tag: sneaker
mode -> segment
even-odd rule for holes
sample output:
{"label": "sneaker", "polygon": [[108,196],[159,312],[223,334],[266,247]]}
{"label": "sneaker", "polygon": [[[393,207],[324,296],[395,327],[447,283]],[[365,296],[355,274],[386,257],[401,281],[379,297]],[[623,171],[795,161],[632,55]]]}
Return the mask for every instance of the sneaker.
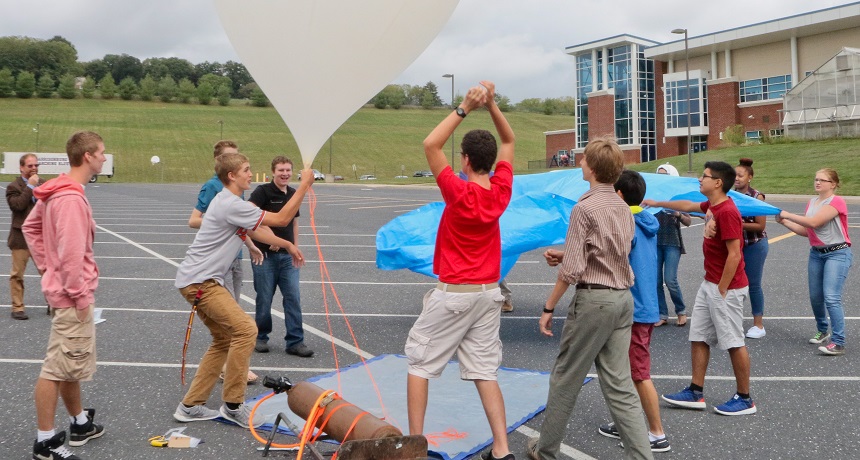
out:
{"label": "sneaker", "polygon": [[186,407],[181,402],[172,416],[179,422],[190,422],[210,420],[217,418],[221,415],[219,411],[210,409],[204,405],[197,405],[190,407]]}
{"label": "sneaker", "polygon": [[746,399],[742,398],[736,393],[730,400],[723,404],[714,407],[714,411],[719,414],[729,416],[754,414],[757,412],[757,408],[751,398]]}
{"label": "sneaker", "polygon": [[620,439],[620,435],[614,423],[615,422],[611,422],[606,424],[600,425],[598,430],[601,435],[612,438]]}
{"label": "sneaker", "polygon": [[11,318],[17,320],[28,320],[29,316],[23,311],[14,311],[12,312],[11,313]]}
{"label": "sneaker", "polygon": [[103,426],[94,423],[95,409],[85,409],[87,413],[87,422],[83,424],[71,423],[69,428],[70,433],[68,445],[76,447],[85,445],[90,439],[94,439],[100,437],[104,434],[105,430]]}
{"label": "sneaker", "polygon": [[[664,437],[650,442],[650,447],[651,451],[656,453],[667,452],[671,450],[671,447],[668,441],[668,439],[664,434]],[[618,447],[624,448],[623,442],[619,442]]]}
{"label": "sneaker", "polygon": [[254,350],[259,353],[268,353],[269,351],[269,347],[266,341],[258,339],[257,338]]}
{"label": "sneaker", "polygon": [[64,446],[66,438],[66,431],[61,431],[51,438],[43,441],[35,441],[34,444],[32,458],[36,460],[81,460],[81,458],[73,454]]}
{"label": "sneaker", "polygon": [[651,451],[659,453],[663,452],[667,452],[671,450],[671,447],[669,443],[668,439],[665,435],[664,437],[656,440],[650,441],[650,445]]}
{"label": "sneaker", "polygon": [[765,328],[760,328],[756,326],[752,326],[746,333],[746,338],[757,339],[765,337],[766,333]]}
{"label": "sneaker", "polygon": [[484,452],[480,457],[481,460],[515,460],[515,457],[513,453],[510,453],[503,457],[494,457],[491,450],[488,451]]}
{"label": "sneaker", "polygon": [[683,390],[674,394],[665,394],[661,396],[664,401],[672,405],[685,408],[696,409],[706,409],[706,404],[703,396],[703,392],[692,390],[689,386]]}
{"label": "sneaker", "polygon": [[527,442],[527,446],[526,450],[527,456],[530,460],[540,460],[538,455],[537,448],[538,438],[530,438]]}
{"label": "sneaker", "polygon": [[843,345],[839,345],[832,342],[827,345],[828,346],[823,346],[819,347],[819,351],[826,355],[842,355],[845,353],[845,349]]}
{"label": "sneaker", "polygon": [[510,301],[505,301],[501,308],[501,312],[506,313],[508,313],[514,311],[514,307]]}
{"label": "sneaker", "polygon": [[[223,403],[220,409],[220,415],[227,420],[236,424],[244,428],[249,428],[249,423],[251,412],[251,408],[249,405],[242,403],[237,409],[233,410],[229,409],[227,405]],[[262,426],[265,422],[263,417],[259,417],[254,423],[255,428]]]}
{"label": "sneaker", "polygon": [[811,344],[820,344],[824,342],[832,336],[829,332],[823,332],[819,331],[811,338],[807,341]]}
{"label": "sneaker", "polygon": [[312,357],[314,355],[314,351],[309,348],[302,342],[297,345],[295,345],[286,349],[286,353],[288,354],[306,358]]}

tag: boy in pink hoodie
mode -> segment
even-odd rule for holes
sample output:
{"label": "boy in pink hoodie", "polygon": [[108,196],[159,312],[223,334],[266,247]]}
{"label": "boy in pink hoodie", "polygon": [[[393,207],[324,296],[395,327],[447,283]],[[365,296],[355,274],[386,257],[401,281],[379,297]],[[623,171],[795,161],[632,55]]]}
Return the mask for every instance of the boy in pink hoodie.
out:
{"label": "boy in pink hoodie", "polygon": [[22,227],[34,261],[42,277],[41,283],[43,292],[54,313],[46,356],[34,392],[38,429],[33,449],[33,458],[46,460],[65,459],[79,459],[64,446],[66,435],[65,431],[55,432],[54,421],[58,397],[62,398],[70,416],[69,446],[80,446],[104,434],[104,427],[93,422],[95,410],[82,408],[80,382],[91,380],[96,367],[95,329],[93,320],[94,294],[98,284],[98,272],[93,253],[93,243],[96,225],[92,216],[92,209],[84,193],[84,186],[93,175],[100,173],[105,160],[103,139],[95,132],[77,132],[67,141],[66,149],[71,168],[69,172],[47,182],[33,191],[38,201]]}

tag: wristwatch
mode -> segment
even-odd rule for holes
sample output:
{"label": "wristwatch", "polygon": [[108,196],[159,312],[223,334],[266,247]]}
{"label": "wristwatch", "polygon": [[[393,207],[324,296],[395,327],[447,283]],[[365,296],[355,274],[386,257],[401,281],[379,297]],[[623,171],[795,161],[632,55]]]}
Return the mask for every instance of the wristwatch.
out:
{"label": "wristwatch", "polygon": [[456,111],[456,114],[462,118],[464,118],[468,115],[462,107],[457,107],[455,111]]}

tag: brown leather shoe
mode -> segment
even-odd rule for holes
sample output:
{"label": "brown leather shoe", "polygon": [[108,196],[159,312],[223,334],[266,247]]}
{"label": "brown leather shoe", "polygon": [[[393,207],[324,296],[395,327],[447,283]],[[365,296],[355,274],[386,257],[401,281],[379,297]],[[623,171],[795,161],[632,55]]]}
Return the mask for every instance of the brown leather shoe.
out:
{"label": "brown leather shoe", "polygon": [[19,320],[28,320],[29,318],[27,314],[23,311],[12,311],[11,314],[12,319]]}
{"label": "brown leather shoe", "polygon": [[515,309],[514,308],[511,302],[507,301],[505,301],[501,309],[502,313],[507,313],[511,312]]}

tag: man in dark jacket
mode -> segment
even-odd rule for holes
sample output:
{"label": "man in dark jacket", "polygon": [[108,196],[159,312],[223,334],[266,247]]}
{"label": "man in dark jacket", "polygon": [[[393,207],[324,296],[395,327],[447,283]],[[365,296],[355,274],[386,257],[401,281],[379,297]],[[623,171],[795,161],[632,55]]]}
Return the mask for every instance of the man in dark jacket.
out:
{"label": "man in dark jacket", "polygon": [[12,222],[7,241],[12,257],[12,268],[10,276],[10,288],[12,309],[11,318],[18,320],[25,320],[29,318],[24,309],[23,299],[24,293],[24,275],[28,261],[31,257],[27,243],[21,231],[21,227],[37,201],[33,195],[33,189],[45,182],[38,175],[38,159],[35,154],[29,153],[20,157],[19,164],[21,175],[8,185],[6,191],[6,199],[12,213]]}

